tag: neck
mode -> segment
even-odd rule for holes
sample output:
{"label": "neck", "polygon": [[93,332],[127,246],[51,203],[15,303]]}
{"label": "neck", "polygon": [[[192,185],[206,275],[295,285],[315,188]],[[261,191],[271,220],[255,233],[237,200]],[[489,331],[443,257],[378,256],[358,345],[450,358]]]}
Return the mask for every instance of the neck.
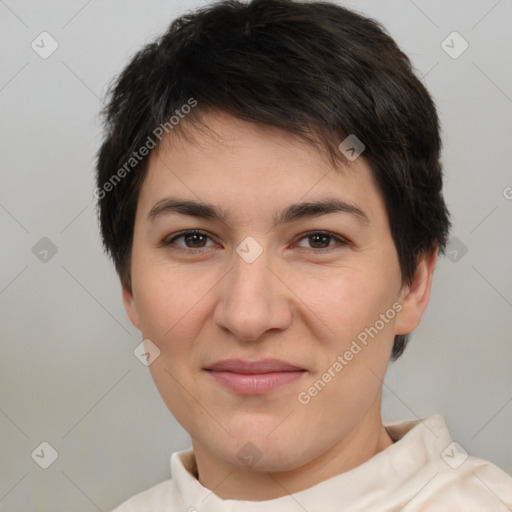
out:
{"label": "neck", "polygon": [[328,450],[306,464],[289,471],[271,473],[236,467],[226,463],[205,449],[197,441],[191,440],[197,462],[199,483],[215,492],[218,498],[257,501],[274,499],[307,489],[319,483],[356,467],[393,444],[383,425],[379,410],[377,422],[374,418],[365,418],[347,435],[336,443]]}

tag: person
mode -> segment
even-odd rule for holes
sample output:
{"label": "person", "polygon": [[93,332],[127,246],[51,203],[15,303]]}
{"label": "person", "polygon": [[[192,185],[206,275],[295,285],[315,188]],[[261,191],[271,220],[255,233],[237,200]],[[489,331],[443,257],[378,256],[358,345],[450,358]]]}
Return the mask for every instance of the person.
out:
{"label": "person", "polygon": [[384,426],[381,413],[382,386],[388,364],[402,354],[429,301],[435,264],[447,241],[451,222],[442,194],[439,123],[434,101],[413,72],[409,59],[378,23],[334,3],[281,0],[228,1],[212,4],[174,20],[167,32],[137,53],[112,85],[105,111],[105,135],[97,159],[97,187],[95,191],[103,243],[119,274],[126,313],[144,337],[143,356],[166,406],[191,437],[192,448],[171,455],[171,478],[125,501],[115,512],[144,511],[402,511],[505,510],[512,506],[512,479],[492,463],[470,456],[452,440],[442,416]]}

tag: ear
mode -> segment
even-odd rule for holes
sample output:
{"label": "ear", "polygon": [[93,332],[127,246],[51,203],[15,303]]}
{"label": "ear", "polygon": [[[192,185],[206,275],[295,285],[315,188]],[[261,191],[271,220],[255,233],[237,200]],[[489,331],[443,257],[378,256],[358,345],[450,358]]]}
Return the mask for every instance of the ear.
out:
{"label": "ear", "polygon": [[430,296],[433,275],[438,253],[438,247],[423,255],[417,266],[413,282],[409,285],[403,287],[400,302],[403,308],[397,316],[396,325],[396,334],[407,334],[413,331],[418,325],[427,306]]}
{"label": "ear", "polygon": [[124,306],[128,316],[130,320],[135,327],[140,330],[140,320],[139,315],[133,294],[131,284],[122,284],[122,294]]}

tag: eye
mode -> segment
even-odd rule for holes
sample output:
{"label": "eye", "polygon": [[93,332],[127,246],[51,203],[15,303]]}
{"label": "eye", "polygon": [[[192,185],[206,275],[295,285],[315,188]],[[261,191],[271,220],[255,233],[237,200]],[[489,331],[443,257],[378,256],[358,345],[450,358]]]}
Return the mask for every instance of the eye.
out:
{"label": "eye", "polygon": [[173,245],[177,246],[181,249],[201,249],[209,247],[215,245],[208,235],[204,232],[196,230],[189,230],[176,235],[168,239],[163,243],[166,245]]}
{"label": "eye", "polygon": [[[163,245],[168,246],[174,246],[173,249],[186,251],[194,250],[199,251],[216,245],[208,234],[199,230],[188,230],[183,232],[176,234],[164,240]],[[294,244],[298,247],[321,252],[326,252],[337,247],[349,245],[348,241],[342,237],[326,231],[317,231],[307,233],[300,238],[298,243]]]}
{"label": "eye", "polygon": [[303,236],[296,245],[303,248],[307,248],[320,251],[333,248],[337,246],[349,245],[348,241],[341,237],[332,233],[323,231],[309,232]]}

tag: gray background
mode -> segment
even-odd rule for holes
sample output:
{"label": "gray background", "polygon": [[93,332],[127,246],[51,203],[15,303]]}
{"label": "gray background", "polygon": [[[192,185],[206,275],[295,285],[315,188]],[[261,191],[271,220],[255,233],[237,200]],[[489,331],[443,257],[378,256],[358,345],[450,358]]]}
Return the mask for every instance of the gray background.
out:
{"label": "gray background", "polygon": [[[0,224],[2,237],[0,271],[1,356],[0,361],[0,510],[59,512],[109,510],[128,497],[168,477],[169,454],[189,446],[188,437],[162,403],[147,370],[131,353],[142,339],[124,314],[118,280],[100,245],[92,198],[94,157],[100,141],[98,115],[107,83],[135,50],[161,32],[175,16],[202,2],[111,0],[74,1],[0,0],[0,34],[2,62],[0,70]],[[455,223],[449,256],[438,263],[431,304],[405,355],[390,367],[384,390],[384,417],[387,422],[418,418],[437,413],[445,415],[453,436],[470,454],[486,458],[512,473],[512,355],[510,339],[512,328],[512,199],[511,147],[512,93],[512,1],[506,0],[367,1],[345,3],[381,21],[410,57],[436,101],[442,121],[446,175],[445,195]],[[455,60],[445,52],[440,43],[455,30],[469,43],[469,48]],[[45,471],[30,456],[42,441],[49,442],[60,455]],[[48,31],[60,46],[45,60],[30,47],[42,31]],[[32,248],[45,236],[57,247],[56,255],[39,253]],[[461,49],[461,40],[448,40],[453,52]]]}

